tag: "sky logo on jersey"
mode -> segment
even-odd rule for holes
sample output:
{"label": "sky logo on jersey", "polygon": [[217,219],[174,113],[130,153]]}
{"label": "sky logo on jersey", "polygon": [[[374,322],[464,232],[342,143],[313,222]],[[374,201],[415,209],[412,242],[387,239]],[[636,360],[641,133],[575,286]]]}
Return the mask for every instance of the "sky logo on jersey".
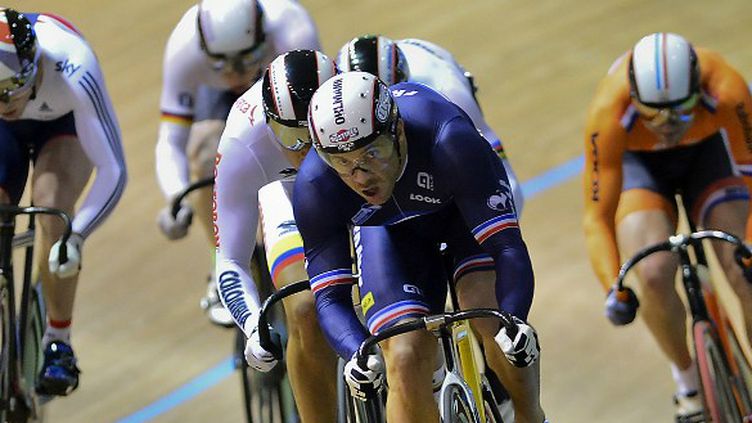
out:
{"label": "sky logo on jersey", "polygon": [[235,320],[243,327],[250,314],[248,307],[244,299],[244,295],[240,278],[237,272],[228,270],[222,273],[219,278],[218,289],[221,298]]}
{"label": "sky logo on jersey", "polygon": [[357,127],[353,127],[348,129],[342,129],[336,132],[337,133],[330,134],[329,138],[331,142],[336,143],[347,143],[351,138],[359,135],[359,131]]}
{"label": "sky logo on jersey", "polygon": [[65,61],[60,61],[56,62],[55,67],[55,72],[60,72],[70,77],[80,69],[82,65],[76,65],[67,59],[63,60]]}

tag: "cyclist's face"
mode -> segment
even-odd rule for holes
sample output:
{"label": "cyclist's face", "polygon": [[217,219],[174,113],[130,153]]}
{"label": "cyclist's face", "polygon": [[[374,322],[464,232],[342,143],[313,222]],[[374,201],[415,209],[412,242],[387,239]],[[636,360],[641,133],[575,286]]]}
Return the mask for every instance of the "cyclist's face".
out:
{"label": "cyclist's face", "polygon": [[207,54],[207,60],[214,71],[219,73],[227,85],[229,85],[231,91],[240,94],[246,90],[261,76],[269,49],[265,42],[251,49],[233,54]]}
{"label": "cyclist's face", "polygon": [[406,144],[400,122],[397,133],[397,141],[400,146],[398,152],[393,138],[389,135],[383,135],[379,137],[366,147],[350,152],[331,155],[329,159],[330,165],[348,186],[371,204],[384,204],[391,196],[403,166]]}
{"label": "cyclist's face", "polygon": [[642,118],[645,127],[655,133],[661,141],[662,144],[669,147],[678,144],[691,126],[694,119],[694,109],[699,99],[699,94],[695,94],[682,104],[672,108],[655,108],[649,107],[636,101],[632,101],[635,107]]}

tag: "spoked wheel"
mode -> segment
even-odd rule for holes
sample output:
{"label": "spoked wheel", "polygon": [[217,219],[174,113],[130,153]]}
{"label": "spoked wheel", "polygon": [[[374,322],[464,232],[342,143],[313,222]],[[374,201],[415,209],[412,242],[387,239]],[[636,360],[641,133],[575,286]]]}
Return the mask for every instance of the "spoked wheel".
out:
{"label": "spoked wheel", "polygon": [[[25,328],[22,339],[22,370],[27,384],[33,389],[42,366],[44,357],[43,356],[42,338],[44,334],[46,321],[43,301],[41,295],[41,285],[37,285],[30,293],[27,315],[21,319],[24,323]],[[42,406],[45,399],[33,395],[34,402],[30,420],[28,421],[40,423],[44,421],[44,410]]]}
{"label": "spoked wheel", "polygon": [[734,328],[727,319],[724,319],[724,325],[728,343],[727,350],[735,384],[737,388],[736,393],[739,406],[743,415],[748,416],[752,415],[752,368],[740,344]]}
{"label": "spoked wheel", "polygon": [[703,391],[703,395],[706,407],[706,418],[714,423],[741,422],[742,418],[734,396],[733,379],[723,351],[717,339],[716,333],[709,322],[701,321],[694,324],[694,339],[697,355],[697,360]]}
{"label": "spoked wheel", "polygon": [[9,363],[10,337],[12,330],[10,327],[10,307],[9,300],[10,294],[7,289],[4,277],[0,275],[0,319],[3,319],[0,323],[0,412],[0,421],[5,423],[7,416],[7,409],[10,399]]}
{"label": "spoked wheel", "polygon": [[476,423],[472,406],[472,401],[458,385],[451,384],[446,387],[446,391],[443,396],[443,402],[442,406],[443,416],[443,423]]}

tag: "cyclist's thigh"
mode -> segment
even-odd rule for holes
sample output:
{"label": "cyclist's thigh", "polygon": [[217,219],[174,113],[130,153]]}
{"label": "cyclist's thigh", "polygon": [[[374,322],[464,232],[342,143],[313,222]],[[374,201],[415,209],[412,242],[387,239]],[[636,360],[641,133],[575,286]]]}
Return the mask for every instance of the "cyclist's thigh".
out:
{"label": "cyclist's thigh", "polygon": [[76,202],[83,191],[91,175],[93,166],[84,151],[76,135],[74,118],[72,113],[53,121],[43,122],[35,122],[35,129],[33,134],[24,134],[36,143],[32,184],[32,194],[35,205],[59,208],[71,214],[73,213]]}
{"label": "cyclist's thigh", "polygon": [[26,147],[21,140],[17,138],[10,124],[4,120],[0,120],[0,203],[8,203],[17,204],[20,200],[24,190],[28,173],[30,158]]}
{"label": "cyclist's thigh", "polygon": [[205,86],[200,86],[196,98],[196,106],[194,116],[194,123],[192,124],[187,148],[187,152],[195,178],[211,177],[213,170],[213,166],[219,139],[224,128],[225,122],[231,108],[237,96],[231,92]]}
{"label": "cyclist's thigh", "polygon": [[407,222],[385,227],[361,227],[356,248],[361,249],[360,257],[361,275],[360,288],[361,304],[369,329],[372,333],[393,325],[406,318],[412,318],[443,311],[444,299],[446,295],[446,279],[437,245],[424,237]]}
{"label": "cyclist's thigh", "polygon": [[[630,257],[639,250],[649,245],[663,241],[675,232],[677,219],[677,212],[674,194],[677,190],[677,184],[681,177],[680,170],[669,165],[679,163],[679,159],[672,161],[671,152],[661,152],[657,154],[625,153],[623,163],[623,188],[616,214],[616,231],[618,247],[623,258]],[[650,269],[661,273],[672,272],[677,263],[671,254],[664,253],[650,256],[638,266],[638,272],[643,274]]]}
{"label": "cyclist's thigh", "polygon": [[261,188],[258,192],[260,219],[269,272],[276,288],[280,288],[291,283],[308,279],[304,266],[304,260],[303,243],[294,219],[293,211],[290,199],[294,182],[293,177],[271,183]]}

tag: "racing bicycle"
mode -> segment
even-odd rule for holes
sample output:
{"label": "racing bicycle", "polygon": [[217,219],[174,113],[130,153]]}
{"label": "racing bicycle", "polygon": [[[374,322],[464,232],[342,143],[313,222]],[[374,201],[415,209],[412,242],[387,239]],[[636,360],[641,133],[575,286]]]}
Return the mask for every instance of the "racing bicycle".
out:
{"label": "racing bicycle", "polygon": [[[721,302],[714,291],[702,244],[705,239],[721,241],[736,246],[736,262],[748,272],[742,260],[752,258],[752,252],[737,236],[718,230],[703,230],[690,233],[673,235],[668,240],[642,249],[622,265],[613,288],[617,291],[624,292],[624,279],[630,269],[646,257],[657,252],[669,251],[678,254],[682,281],[692,319],[692,341],[703,395],[705,420],[716,423],[735,423],[752,421],[752,367],[740,343],[738,335]],[[690,252],[694,252],[695,260],[691,257]]]}
{"label": "racing bicycle", "polygon": [[[36,394],[37,377],[43,362],[43,352],[42,339],[46,325],[46,315],[41,285],[33,278],[34,250],[36,215],[42,214],[56,216],[65,223],[65,229],[62,239],[59,256],[61,263],[67,262],[67,252],[66,243],[71,234],[71,222],[69,216],[61,210],[43,207],[21,207],[9,205],[0,205],[0,320],[0,338],[0,421],[11,423],[40,422],[44,420],[43,404],[51,398]],[[16,286],[13,262],[15,249],[23,249],[24,257],[23,275],[20,286]],[[16,218],[20,215],[27,215],[29,219],[27,230],[19,234],[15,234]],[[21,289],[20,302],[16,294],[17,288]]]}

